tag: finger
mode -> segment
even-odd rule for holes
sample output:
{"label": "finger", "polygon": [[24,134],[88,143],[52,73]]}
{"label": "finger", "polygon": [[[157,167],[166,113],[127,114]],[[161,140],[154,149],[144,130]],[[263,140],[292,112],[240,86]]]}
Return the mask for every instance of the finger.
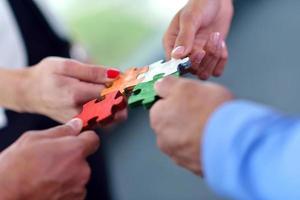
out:
{"label": "finger", "polygon": [[180,12],[176,14],[176,15],[171,22],[170,25],[167,30],[165,34],[163,39],[163,43],[166,55],[166,59],[169,60],[171,59],[171,53],[174,48],[175,42],[178,34],[179,28],[179,16]]}
{"label": "finger", "polygon": [[128,115],[128,110],[126,109],[124,109],[120,111],[115,114],[114,118],[114,122],[116,123],[121,122],[127,119]]}
{"label": "finger", "polygon": [[95,84],[83,82],[80,82],[75,86],[75,90],[77,90],[74,97],[75,98],[74,101],[80,106],[85,103],[93,99],[94,99],[98,98],[101,92],[105,87],[104,85]]}
{"label": "finger", "polygon": [[169,96],[172,90],[172,89],[179,79],[172,76],[168,76],[168,77],[162,79],[156,82],[155,86],[155,90],[158,96],[162,97],[160,98],[165,98]]}
{"label": "finger", "polygon": [[227,61],[226,59],[221,59],[217,65],[216,69],[214,70],[213,75],[216,77],[220,77],[224,72],[224,71]]}
{"label": "finger", "polygon": [[193,53],[191,57],[192,57],[192,67],[191,67],[196,74],[198,70],[201,69],[202,65],[201,65],[204,58],[206,54],[206,52],[205,51],[201,49],[202,50],[199,50]]}
{"label": "finger", "polygon": [[118,70],[113,68],[107,69],[102,66],[98,66],[85,64],[72,60],[68,59],[63,62],[63,63],[59,69],[58,67],[57,73],[84,81],[92,83],[104,83],[112,81],[111,77],[115,77],[116,79],[116,73],[118,76]]}
{"label": "finger", "polygon": [[206,46],[205,45],[206,54],[205,58],[203,60],[201,68],[200,69],[199,68],[197,73],[201,79],[206,80],[209,78],[216,66],[221,57],[222,51],[222,40],[220,35],[221,34],[217,32],[212,34]]}
{"label": "finger", "polygon": [[187,14],[183,14],[180,19],[180,29],[174,46],[175,48],[172,52],[172,57],[176,58],[177,59],[185,57],[191,52],[198,28],[200,27],[200,23],[201,19],[199,17],[197,18],[188,12]]}
{"label": "finger", "polygon": [[92,131],[86,131],[79,135],[78,138],[82,143],[83,144],[82,147],[83,154],[84,156],[88,156],[96,152],[100,145],[100,140],[96,133]]}
{"label": "finger", "polygon": [[228,52],[227,47],[225,42],[223,40],[222,47],[222,54],[221,58],[216,67],[213,73],[214,76],[218,77],[222,75],[224,71],[224,69],[228,59]]}
{"label": "finger", "polygon": [[106,129],[109,130],[113,129],[117,123],[119,123],[125,121],[128,117],[128,113],[127,109],[124,109],[124,110],[117,112],[114,116],[114,118],[112,122],[108,124],[106,124],[103,126],[101,127],[104,128],[106,131]]}
{"label": "finger", "polygon": [[[75,118],[68,122],[64,125],[59,126],[40,132],[41,137],[42,136],[44,136],[48,138],[55,138],[69,136],[74,136],[79,135],[82,128],[83,124],[81,120],[77,118]],[[39,132],[36,133],[39,134]]]}

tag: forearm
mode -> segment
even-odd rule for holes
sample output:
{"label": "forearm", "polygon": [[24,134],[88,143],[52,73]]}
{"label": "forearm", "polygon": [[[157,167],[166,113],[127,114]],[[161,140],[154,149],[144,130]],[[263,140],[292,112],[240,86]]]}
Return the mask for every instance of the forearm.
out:
{"label": "forearm", "polygon": [[298,152],[300,152],[300,120],[284,116],[266,107],[250,103],[240,102],[234,102],[226,105],[216,112],[211,119],[206,129],[203,152],[205,173],[207,180],[216,192],[222,195],[237,199],[295,199],[295,197],[300,197],[300,192],[297,187],[300,183],[299,174],[300,162],[298,158]]}
{"label": "forearm", "polygon": [[25,69],[21,69],[13,70],[1,68],[0,71],[0,107],[2,107],[16,111],[21,112],[24,110],[24,99],[25,85],[24,83],[27,76],[27,70]]}

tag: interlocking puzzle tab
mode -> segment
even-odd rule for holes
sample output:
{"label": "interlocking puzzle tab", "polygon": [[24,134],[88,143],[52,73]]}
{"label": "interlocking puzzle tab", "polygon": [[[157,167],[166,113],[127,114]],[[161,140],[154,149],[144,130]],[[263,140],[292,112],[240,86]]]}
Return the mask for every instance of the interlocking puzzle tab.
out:
{"label": "interlocking puzzle tab", "polygon": [[124,94],[125,90],[132,90],[136,85],[142,81],[143,81],[143,78],[138,78],[138,76],[148,71],[148,67],[146,66],[147,67],[143,67],[139,68],[135,67],[129,69],[116,80],[113,82],[111,86],[105,89],[101,92],[101,96],[104,96],[112,92],[119,91],[123,94]]}
{"label": "interlocking puzzle tab", "polygon": [[126,108],[127,104],[126,99],[121,92],[117,91],[116,91],[106,95],[103,99],[95,99],[89,102],[83,106],[83,109],[81,113],[76,117],[83,121],[83,130],[91,129],[95,128],[99,125],[105,125],[109,123],[113,120],[114,116],[115,113]]}
{"label": "interlocking puzzle tab", "polygon": [[186,72],[187,70],[191,65],[190,59],[189,58],[186,58],[182,59],[171,59],[170,61],[164,62],[162,60],[149,65],[149,68],[147,72],[138,76],[139,79],[143,79],[142,83],[148,82],[153,80],[155,76],[159,74],[163,74],[164,77],[175,73],[178,72],[181,74]]}
{"label": "interlocking puzzle tab", "polygon": [[[130,97],[129,96],[128,105],[131,107],[136,107],[141,105],[145,107],[147,109],[151,108],[151,107],[159,97],[157,95],[154,88],[154,85],[156,82],[164,77],[164,74],[157,74],[152,81],[147,82],[138,84],[133,90],[133,91]],[[177,72],[171,75],[176,76],[178,77],[180,74],[181,73]]]}
{"label": "interlocking puzzle tab", "polygon": [[[126,108],[127,106],[134,107],[141,105],[149,109],[158,98],[154,89],[154,84],[160,79],[169,75],[178,76],[184,73],[186,73],[191,65],[189,58],[174,60],[173,59],[167,62],[159,61],[148,66],[139,68],[135,67],[129,69],[116,80],[112,84],[112,85],[101,92],[99,99],[95,99],[85,104],[81,113],[77,117],[83,121],[84,130],[93,129],[99,126],[103,126],[113,121],[115,113]],[[129,98],[128,103],[125,101]]]}

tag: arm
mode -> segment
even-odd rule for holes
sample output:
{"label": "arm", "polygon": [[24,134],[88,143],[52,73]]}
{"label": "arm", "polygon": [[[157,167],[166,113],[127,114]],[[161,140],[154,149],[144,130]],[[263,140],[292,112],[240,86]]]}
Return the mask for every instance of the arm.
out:
{"label": "arm", "polygon": [[205,80],[212,76],[218,76],[222,75],[228,56],[228,53],[225,41],[230,28],[233,11],[233,7],[232,0],[189,0],[187,4],[176,14],[166,32],[163,41],[167,59],[170,59],[171,57],[178,58],[189,56],[193,64],[191,72],[197,75],[201,79]]}
{"label": "arm", "polygon": [[207,126],[205,133],[203,145],[203,156],[204,171],[208,182],[215,191],[224,196],[233,197],[237,199],[299,199],[300,195],[300,191],[298,187],[300,184],[300,175],[299,171],[300,167],[299,155],[300,149],[300,120],[284,116],[266,107],[247,102],[238,101],[234,101],[223,106],[214,113]]}
{"label": "arm", "polygon": [[150,115],[151,124],[157,136],[157,146],[177,164],[199,175],[204,175],[208,183],[218,194],[235,199],[300,199],[300,161],[299,157],[300,147],[300,120],[284,116],[266,107],[247,102],[234,100],[230,91],[219,85],[211,83],[205,83],[179,78],[167,77],[156,84],[156,92],[162,98],[151,108]]}
{"label": "arm", "polygon": [[25,133],[12,145],[0,153],[0,200],[14,200],[18,199],[27,200],[50,200],[54,199],[61,200],[80,200],[85,199],[86,191],[86,185],[90,178],[91,168],[86,160],[88,156],[94,153],[97,149],[99,145],[99,137],[93,132],[89,131],[81,133],[82,122],[76,118],[65,125],[42,131],[32,131]]}
{"label": "arm", "polygon": [[[105,87],[106,83],[113,81],[118,76],[120,72],[114,69],[110,69],[93,65],[84,64],[74,60],[53,57],[51,58],[46,58],[36,65],[29,68],[18,70],[0,69],[0,106],[8,108],[16,111],[41,114],[60,122],[65,122],[67,121],[79,113],[83,104],[93,99],[98,98],[100,93]],[[119,118],[123,118],[121,114]]]}
{"label": "arm", "polygon": [[22,101],[23,91],[22,86],[27,75],[26,70],[24,69],[13,70],[5,69],[0,68],[0,107],[4,107],[13,110],[21,112],[23,110]]}

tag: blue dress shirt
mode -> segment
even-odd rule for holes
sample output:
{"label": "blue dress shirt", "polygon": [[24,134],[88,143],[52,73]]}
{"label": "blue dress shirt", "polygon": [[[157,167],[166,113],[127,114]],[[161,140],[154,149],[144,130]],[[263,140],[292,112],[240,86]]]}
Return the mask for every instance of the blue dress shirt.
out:
{"label": "blue dress shirt", "polygon": [[234,199],[275,200],[300,200],[300,119],[289,117],[282,114],[268,107],[245,101],[234,101],[224,105],[216,111],[210,119],[205,130],[202,148],[202,157],[205,176],[208,183],[215,192],[222,196]]}

